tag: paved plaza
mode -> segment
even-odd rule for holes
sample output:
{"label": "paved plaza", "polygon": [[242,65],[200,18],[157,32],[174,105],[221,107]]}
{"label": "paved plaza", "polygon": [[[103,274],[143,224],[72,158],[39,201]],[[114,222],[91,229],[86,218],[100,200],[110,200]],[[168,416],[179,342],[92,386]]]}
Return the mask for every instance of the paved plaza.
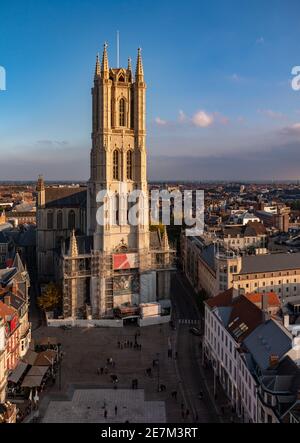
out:
{"label": "paved plaza", "polygon": [[[140,389],[135,390],[127,389],[80,389],[74,391],[71,401],[50,401],[43,419],[42,423],[122,423],[126,422],[143,423],[166,423],[165,405],[165,401],[145,401],[144,390]],[[106,418],[105,411],[107,412]]]}
{"label": "paved plaza", "polygon": [[[168,324],[140,328],[133,326],[127,326],[123,328],[74,328],[70,330],[64,330],[57,328],[40,327],[34,333],[34,338],[55,336],[62,345],[62,350],[65,354],[61,367],[61,391],[59,387],[59,375],[54,385],[43,392],[41,396],[40,409],[41,420],[47,420],[52,421],[61,417],[54,410],[59,410],[65,418],[61,421],[73,420],[74,416],[69,411],[74,406],[77,411],[78,419],[86,420],[87,415],[92,421],[97,419],[100,423],[103,419],[103,410],[96,409],[96,417],[92,411],[96,403],[103,406],[104,397],[114,411],[116,401],[120,403],[120,413],[118,405],[118,417],[113,417],[109,411],[108,420],[136,422],[140,421],[171,422],[182,422],[190,420],[183,417],[181,405],[184,401],[181,390],[181,386],[176,369],[175,350],[171,359],[168,355],[168,349],[174,338]],[[136,339],[141,349],[125,346],[125,342],[135,342],[135,334],[139,334]],[[83,408],[75,406],[79,396],[85,399]],[[118,379],[117,389],[114,389],[111,375],[117,375]],[[138,390],[132,390],[132,379],[138,379]],[[162,383],[167,389],[158,393],[158,388]],[[153,360],[159,360],[159,368],[153,365]],[[107,364],[107,359],[113,359],[114,366]],[[171,396],[172,391],[177,391],[177,399]],[[145,371],[151,367],[151,375],[147,376]],[[99,373],[100,368],[104,369],[103,374]],[[72,401],[72,391],[76,392]],[[123,348],[119,348],[118,341]]]}

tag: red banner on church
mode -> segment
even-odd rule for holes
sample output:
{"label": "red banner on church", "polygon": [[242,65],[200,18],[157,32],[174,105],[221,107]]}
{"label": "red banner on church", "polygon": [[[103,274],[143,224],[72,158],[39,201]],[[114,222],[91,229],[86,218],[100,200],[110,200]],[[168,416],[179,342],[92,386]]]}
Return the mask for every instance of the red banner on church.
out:
{"label": "red banner on church", "polygon": [[137,254],[130,253],[132,254],[113,254],[113,268],[114,270],[123,269],[129,269],[136,268],[138,267],[138,263]]}

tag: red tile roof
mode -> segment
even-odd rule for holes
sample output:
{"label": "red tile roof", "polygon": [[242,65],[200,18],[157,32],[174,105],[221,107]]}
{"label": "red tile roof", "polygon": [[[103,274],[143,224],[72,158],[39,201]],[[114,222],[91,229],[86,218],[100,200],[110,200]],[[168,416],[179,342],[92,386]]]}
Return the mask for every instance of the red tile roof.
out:
{"label": "red tile roof", "polygon": [[12,317],[16,314],[16,310],[13,308],[7,305],[1,301],[0,302],[0,317],[4,318],[5,320],[6,316],[10,316]]}
{"label": "red tile roof", "polygon": [[260,308],[256,306],[253,302],[243,295],[239,295],[237,290],[231,288],[206,301],[206,303],[210,308],[219,307],[230,307],[231,309],[229,320],[227,325],[224,325],[237,342],[241,342],[259,325],[264,321],[263,313]]}
{"label": "red tile roof", "polygon": [[[278,295],[274,292],[270,292],[265,294],[268,298],[268,305],[271,306],[275,306],[280,307],[281,305]],[[262,302],[262,298],[264,294],[260,293],[253,293],[249,294],[246,294],[245,297],[253,303],[257,304],[261,304]]]}

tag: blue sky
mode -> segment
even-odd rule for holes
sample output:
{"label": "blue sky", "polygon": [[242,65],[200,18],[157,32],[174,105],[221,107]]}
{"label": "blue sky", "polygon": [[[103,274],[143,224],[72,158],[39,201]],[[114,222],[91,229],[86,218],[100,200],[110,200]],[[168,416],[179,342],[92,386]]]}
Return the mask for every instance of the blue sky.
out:
{"label": "blue sky", "polygon": [[149,179],[300,179],[300,92],[293,91],[290,84],[292,67],[300,64],[300,2],[296,0],[231,0],[210,2],[198,0],[177,1],[161,0],[112,0],[108,2],[97,0],[2,0],[0,14],[0,66],[5,67],[7,76],[7,91],[0,91],[0,179],[33,179],[41,172],[49,179],[88,179],[91,121],[91,89],[96,52],[102,51],[103,42],[108,40],[110,66],[116,65],[116,30],[121,32],[121,64],[126,65],[128,55],[135,61],[137,47],[142,46],[147,86],[147,107],[149,170]]}

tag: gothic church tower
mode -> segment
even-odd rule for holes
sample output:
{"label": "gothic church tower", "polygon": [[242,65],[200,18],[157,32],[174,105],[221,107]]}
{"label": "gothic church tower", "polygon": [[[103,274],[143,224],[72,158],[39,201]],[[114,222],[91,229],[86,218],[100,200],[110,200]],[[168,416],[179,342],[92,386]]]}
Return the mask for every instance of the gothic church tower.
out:
{"label": "gothic church tower", "polygon": [[[145,101],[146,85],[144,79],[143,63],[140,48],[138,52],[135,76],[132,71],[130,58],[127,68],[109,68],[107,46],[105,43],[101,63],[97,55],[94,82],[92,90],[93,115],[92,124],[92,145],[90,163],[91,167],[90,178],[88,186],[88,235],[94,236],[94,249],[108,254],[122,250],[141,252],[149,250],[149,225],[146,159],[146,128],[145,119],[146,106]],[[146,198],[139,200],[139,210],[140,220],[136,227],[127,223],[120,225],[118,218],[122,204],[118,197],[122,191],[128,193],[134,190],[142,190]],[[108,190],[116,196],[116,212],[117,223],[108,222],[103,226],[98,224],[96,220],[96,214],[100,204],[96,202],[98,192]]]}

